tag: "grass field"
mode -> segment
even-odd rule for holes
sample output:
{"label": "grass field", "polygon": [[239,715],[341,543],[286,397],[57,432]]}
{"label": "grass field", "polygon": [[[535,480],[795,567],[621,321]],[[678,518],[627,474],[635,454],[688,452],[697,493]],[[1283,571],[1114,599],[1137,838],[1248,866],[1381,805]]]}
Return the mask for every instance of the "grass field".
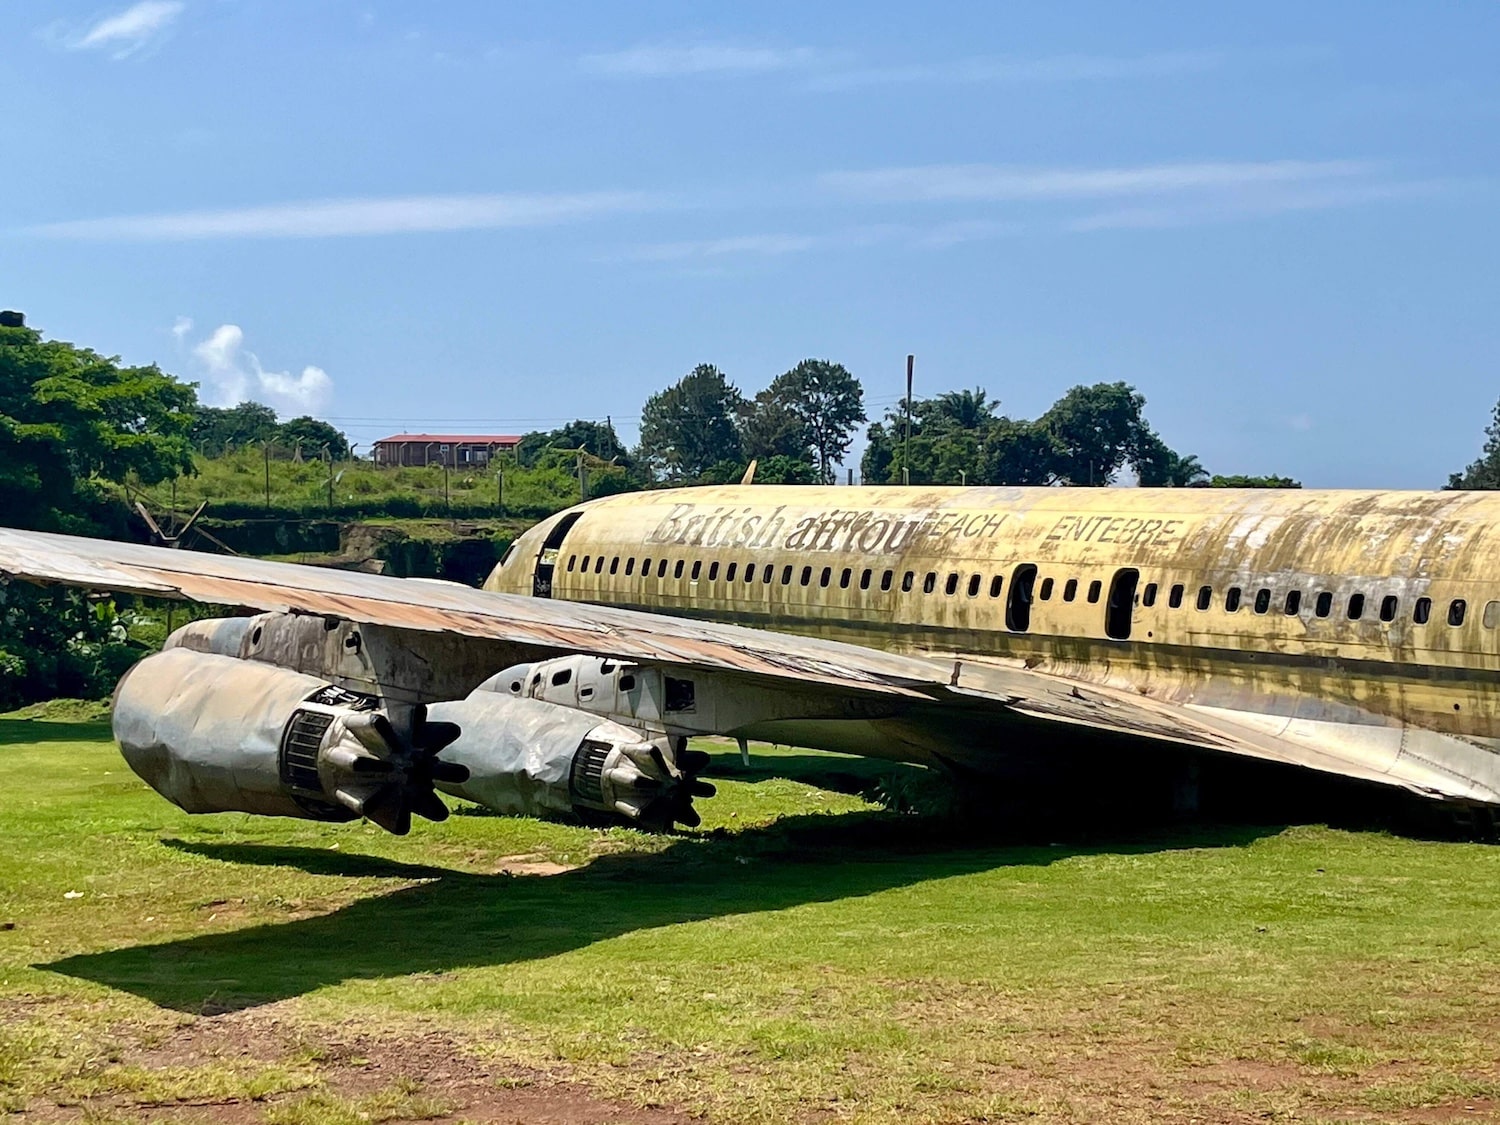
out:
{"label": "grass field", "polygon": [[301,1124],[399,1120],[708,1121],[1437,1121],[1500,1119],[1500,848],[1299,827],[1192,829],[1145,839],[1059,839],[1022,847],[957,836],[929,818],[884,812],[857,795],[887,769],[827,755],[765,754],[747,774],[733,752],[711,745],[721,788],[699,832],[663,838],[466,813],[396,840],[367,825],[335,827],[233,816],[188,818],[149,792],[122,764],[102,723],[54,711],[51,721],[0,718],[0,1111],[23,1121],[220,1120]]}

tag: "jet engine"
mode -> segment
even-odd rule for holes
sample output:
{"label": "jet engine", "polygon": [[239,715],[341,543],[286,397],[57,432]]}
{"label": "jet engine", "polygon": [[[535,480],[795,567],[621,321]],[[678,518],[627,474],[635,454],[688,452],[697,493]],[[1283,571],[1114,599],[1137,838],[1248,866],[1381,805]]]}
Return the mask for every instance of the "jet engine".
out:
{"label": "jet engine", "polygon": [[394,834],[409,832],[412,814],[442,821],[449,813],[434,787],[501,812],[528,815],[583,814],[656,829],[699,824],[692,797],[712,795],[713,787],[695,777],[708,758],[664,734],[657,735],[558,703],[478,691],[466,699],[387,711],[378,698],[273,664],[175,646],[142,661],[123,678],[114,695],[113,730],[128,765],[159,793],[188,812],[240,811],[338,822],[365,816]]}

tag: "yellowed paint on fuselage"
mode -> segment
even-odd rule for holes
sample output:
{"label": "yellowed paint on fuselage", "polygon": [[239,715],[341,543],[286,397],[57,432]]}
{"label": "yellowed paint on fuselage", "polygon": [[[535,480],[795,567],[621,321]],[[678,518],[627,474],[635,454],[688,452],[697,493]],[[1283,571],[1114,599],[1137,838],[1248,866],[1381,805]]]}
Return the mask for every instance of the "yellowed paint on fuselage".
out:
{"label": "yellowed paint on fuselage", "polygon": [[[1500,669],[1499,494],[1288,490],[812,487],[751,485],[636,493],[592,501],[525,532],[485,588],[528,595],[541,589],[550,596],[831,638],[887,650],[1024,662],[1045,671],[1129,688],[1156,698],[1286,719],[1408,725],[1477,740],[1492,739]],[[1024,607],[1014,597],[1032,567],[1031,597]]]}

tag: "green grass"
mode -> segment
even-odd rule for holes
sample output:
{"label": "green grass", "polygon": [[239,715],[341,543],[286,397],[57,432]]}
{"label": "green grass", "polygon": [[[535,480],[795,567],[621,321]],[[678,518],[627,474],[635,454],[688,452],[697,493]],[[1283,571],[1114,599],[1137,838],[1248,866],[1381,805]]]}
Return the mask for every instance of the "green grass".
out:
{"label": "green grass", "polygon": [[[418,1083],[419,1056],[477,1075],[495,1099],[567,1079],[633,1105],[666,1104],[716,1120],[900,1121],[1415,1120],[1495,1117],[1500,1100],[1500,849],[1314,827],[1202,828],[1131,839],[1059,838],[1024,847],[958,837],[930,818],[885,812],[864,799],[890,768],[821,754],[765,753],[747,773],[731,749],[711,745],[721,789],[698,832],[666,837],[494,817],[473,809],[399,840],[366,825],[334,827],[240,816],[187,817],[153,795],[125,768],[99,722],[0,719],[0,834],[0,1037],[0,1112],[73,1105],[102,1119],[148,1120],[163,1107],[235,1103],[265,1122],[412,1120],[465,1110],[472,1096]],[[400,1044],[412,1048],[361,1079],[366,1058]]]}

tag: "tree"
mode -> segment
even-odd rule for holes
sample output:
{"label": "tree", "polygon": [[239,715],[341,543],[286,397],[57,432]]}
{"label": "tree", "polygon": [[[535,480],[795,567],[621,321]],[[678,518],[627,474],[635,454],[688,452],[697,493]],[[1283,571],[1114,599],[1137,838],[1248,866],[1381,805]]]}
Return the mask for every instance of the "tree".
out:
{"label": "tree", "polygon": [[576,420],[550,432],[534,431],[523,436],[517,446],[516,457],[520,465],[532,465],[544,449],[581,450],[602,462],[615,463],[627,469],[632,468],[633,460],[610,422],[602,423],[590,420]]}
{"label": "tree", "polygon": [[246,401],[233,407],[221,408],[198,405],[194,407],[192,423],[189,435],[193,445],[202,454],[209,457],[220,457],[234,449],[276,438],[278,427],[277,415],[272,408],[256,402]]}
{"label": "tree", "polygon": [[804,417],[787,398],[787,387],[777,381],[743,405],[740,417],[741,444],[744,457],[765,460],[775,457],[784,457],[802,460],[810,465],[815,455],[811,451],[812,441]]}
{"label": "tree", "polygon": [[1222,488],[1276,488],[1301,489],[1303,484],[1291,478],[1272,475],[1266,476],[1255,476],[1235,475],[1229,476],[1215,475],[1205,483],[1207,487]]}
{"label": "tree", "polygon": [[305,456],[318,455],[325,447],[333,461],[342,461],[350,458],[350,447],[346,436],[328,422],[304,415],[293,419],[278,427],[274,439],[280,444],[290,447],[300,446]]}
{"label": "tree", "polygon": [[676,384],[652,396],[643,407],[638,455],[654,475],[670,481],[694,480],[719,462],[741,461],[741,443],[735,420],[742,408],[744,398],[717,367],[702,363]]}
{"label": "tree", "polygon": [[177,381],[154,366],[122,367],[116,359],[61,341],[43,339],[38,331],[22,326],[0,327],[0,496],[4,497],[5,523],[14,526],[88,533],[98,529],[93,519],[100,507],[99,480],[122,481],[130,475],[149,485],[192,470],[190,434],[196,397],[193,387]]}
{"label": "tree", "polygon": [[1057,448],[1054,476],[1060,482],[1075,485],[1107,486],[1139,445],[1145,425],[1141,413],[1146,399],[1125,382],[1073,387],[1037,421],[1054,438]]}
{"label": "tree", "polygon": [[1207,482],[1209,474],[1195,455],[1180,455],[1171,449],[1152,431],[1146,428],[1139,435],[1129,458],[1136,471],[1139,485],[1145,487],[1191,487]]}
{"label": "tree", "polygon": [[1500,488],[1500,402],[1497,403],[1492,412],[1491,420],[1484,430],[1485,438],[1480,457],[1468,465],[1462,472],[1451,474],[1445,488],[1452,490],[1491,490]]}
{"label": "tree", "polygon": [[[831,484],[835,481],[836,469],[847,453],[858,424],[866,420],[861,384],[845,367],[826,360],[808,359],[776,378],[766,392],[779,403],[779,408],[800,424],[802,449],[813,454],[821,482]],[[790,449],[777,449],[784,455],[794,455]]]}

